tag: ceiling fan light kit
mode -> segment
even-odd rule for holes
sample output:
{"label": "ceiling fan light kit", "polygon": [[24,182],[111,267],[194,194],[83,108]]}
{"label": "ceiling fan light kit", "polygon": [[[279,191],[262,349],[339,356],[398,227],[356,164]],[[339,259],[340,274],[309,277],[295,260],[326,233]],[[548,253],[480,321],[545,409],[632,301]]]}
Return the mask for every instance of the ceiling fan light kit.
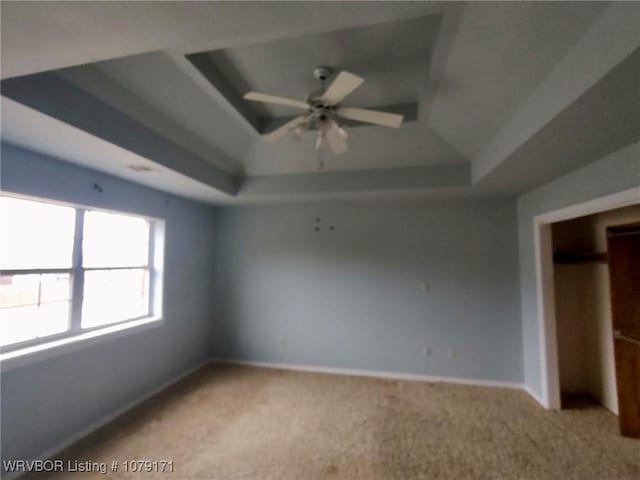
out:
{"label": "ceiling fan light kit", "polygon": [[243,96],[248,100],[285,106],[298,109],[305,110],[304,114],[296,117],[269,133],[263,136],[264,140],[272,143],[292,132],[299,138],[306,132],[311,130],[318,131],[318,135],[316,139],[316,149],[320,149],[325,142],[334,155],[339,155],[348,151],[347,141],[350,137],[340,120],[347,119],[386,127],[399,128],[402,124],[403,116],[396,114],[366,109],[342,106],[343,101],[364,82],[363,78],[346,71],[339,72],[328,87],[324,90],[324,82],[334,73],[330,67],[321,66],[314,69],[314,76],[322,82],[322,88],[311,93],[305,102],[293,99],[256,92],[249,92]]}

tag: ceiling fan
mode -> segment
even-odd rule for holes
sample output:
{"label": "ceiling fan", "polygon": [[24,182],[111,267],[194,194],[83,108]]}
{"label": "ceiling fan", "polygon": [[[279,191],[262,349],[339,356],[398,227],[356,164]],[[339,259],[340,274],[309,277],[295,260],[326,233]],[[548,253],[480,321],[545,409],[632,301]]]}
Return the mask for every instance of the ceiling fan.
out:
{"label": "ceiling fan", "polygon": [[342,118],[381,126],[397,128],[401,126],[403,119],[402,115],[360,108],[347,107],[342,105],[343,100],[363,83],[364,79],[346,71],[342,71],[337,74],[328,88],[324,89],[324,81],[333,73],[330,67],[319,67],[314,70],[314,76],[322,82],[322,89],[313,92],[308,96],[307,101],[303,101],[256,92],[249,92],[243,96],[247,100],[286,106],[302,110],[306,113],[296,117],[262,137],[267,141],[274,142],[291,132],[295,133],[299,137],[307,131],[317,131],[316,148],[319,149],[325,141],[334,154],[341,154],[348,151],[347,141],[349,136],[342,123]]}

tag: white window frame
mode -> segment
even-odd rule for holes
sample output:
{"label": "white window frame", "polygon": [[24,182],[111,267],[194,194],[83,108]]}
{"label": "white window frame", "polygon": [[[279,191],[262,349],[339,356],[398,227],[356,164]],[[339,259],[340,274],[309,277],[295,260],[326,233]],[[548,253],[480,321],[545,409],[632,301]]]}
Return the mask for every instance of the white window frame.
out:
{"label": "white window frame", "polygon": [[[49,347],[56,347],[68,344],[68,340],[94,339],[100,335],[121,331],[127,328],[148,324],[149,322],[162,320],[163,296],[163,280],[165,223],[163,219],[133,213],[62,202],[44,198],[11,194],[3,191],[0,196],[74,208],[76,213],[71,268],[2,269],[0,273],[6,275],[48,274],[65,273],[70,274],[70,309],[69,328],[63,332],[0,346],[0,357],[2,361],[33,352],[39,352]],[[96,211],[119,215],[123,215],[145,219],[149,224],[149,240],[148,261],[146,267],[133,266],[117,267],[83,267],[82,250],[84,226],[84,216],[87,211]],[[125,269],[147,269],[149,277],[149,297],[148,314],[138,317],[130,318],[108,324],[82,328],[81,324],[84,287],[84,274],[87,271],[121,270]]]}

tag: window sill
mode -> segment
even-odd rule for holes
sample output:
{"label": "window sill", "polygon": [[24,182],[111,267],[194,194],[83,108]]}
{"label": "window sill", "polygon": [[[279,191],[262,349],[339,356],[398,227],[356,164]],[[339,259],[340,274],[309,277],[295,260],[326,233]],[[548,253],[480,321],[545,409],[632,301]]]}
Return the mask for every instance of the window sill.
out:
{"label": "window sill", "polygon": [[66,353],[87,347],[94,344],[117,338],[160,326],[163,322],[161,317],[148,317],[134,320],[76,335],[66,338],[23,348],[0,354],[0,368],[3,372]]}

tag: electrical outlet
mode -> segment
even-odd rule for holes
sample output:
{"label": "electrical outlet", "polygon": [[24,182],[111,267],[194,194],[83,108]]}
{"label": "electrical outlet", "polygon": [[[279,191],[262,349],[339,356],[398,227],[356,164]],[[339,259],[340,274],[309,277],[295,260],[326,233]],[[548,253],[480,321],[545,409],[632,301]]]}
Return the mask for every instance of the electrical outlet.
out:
{"label": "electrical outlet", "polygon": [[429,346],[427,346],[425,345],[422,350],[423,355],[426,357],[431,357],[432,353],[432,348]]}

